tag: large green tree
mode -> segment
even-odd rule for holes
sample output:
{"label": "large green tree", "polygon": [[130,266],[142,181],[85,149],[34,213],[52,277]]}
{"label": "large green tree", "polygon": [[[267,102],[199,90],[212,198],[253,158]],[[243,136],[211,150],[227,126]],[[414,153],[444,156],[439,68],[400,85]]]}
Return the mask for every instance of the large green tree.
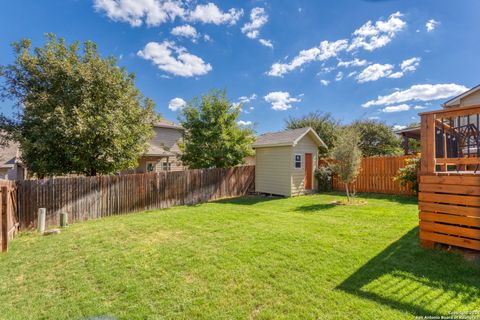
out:
{"label": "large green tree", "polygon": [[182,162],[192,168],[216,168],[231,167],[244,163],[245,157],[253,154],[251,147],[253,140],[253,130],[248,127],[242,127],[237,124],[241,106],[233,104],[227,99],[225,91],[217,90],[212,90],[209,94],[193,99],[182,111],[179,117],[180,122],[185,129],[184,138],[184,142],[182,148],[183,153],[181,157]]}
{"label": "large green tree", "polygon": [[93,42],[86,41],[81,51],[78,41],[67,46],[64,39],[58,39],[52,34],[47,34],[45,46],[32,49],[31,40],[23,40],[13,44],[15,60],[11,65],[0,66],[0,75],[4,79],[0,91],[1,97],[14,101],[18,107],[18,112],[12,119],[2,115],[1,126],[5,137],[20,143],[23,160],[30,171],[41,177],[73,173],[91,175],[114,173],[137,165],[138,158],[146,149],[148,140],[153,136],[152,124],[157,118],[152,101],[143,97],[134,84],[134,75],[117,66],[116,59],[112,57],[102,58]]}
{"label": "large green tree", "polygon": [[294,117],[290,116],[289,118],[285,120],[286,127],[289,129],[294,129],[306,127],[312,127],[325,143],[328,148],[322,147],[324,146],[319,147],[319,153],[320,157],[324,157],[328,156],[330,150],[334,147],[336,138],[336,130],[339,126],[339,122],[333,118],[330,113],[323,113],[318,111],[316,112],[312,112],[303,116],[298,117]]}
{"label": "large green tree", "polygon": [[393,131],[391,127],[382,122],[373,120],[358,120],[349,125],[359,132],[360,136],[360,146],[363,156],[374,156],[397,155],[402,153],[401,144],[401,140]]}

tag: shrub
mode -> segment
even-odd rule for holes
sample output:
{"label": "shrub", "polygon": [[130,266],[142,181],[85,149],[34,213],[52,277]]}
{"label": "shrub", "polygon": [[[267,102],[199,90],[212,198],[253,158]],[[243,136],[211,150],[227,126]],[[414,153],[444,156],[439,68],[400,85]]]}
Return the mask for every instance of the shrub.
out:
{"label": "shrub", "polygon": [[318,191],[329,192],[333,190],[333,170],[328,166],[321,166],[315,170],[315,176],[317,180],[318,184]]}
{"label": "shrub", "polygon": [[399,169],[397,174],[394,178],[395,181],[399,181],[402,186],[407,186],[410,182],[411,188],[415,193],[418,193],[419,185],[418,178],[418,174],[420,167],[420,162],[421,156],[416,156],[418,157],[409,158],[405,160],[405,167]]}

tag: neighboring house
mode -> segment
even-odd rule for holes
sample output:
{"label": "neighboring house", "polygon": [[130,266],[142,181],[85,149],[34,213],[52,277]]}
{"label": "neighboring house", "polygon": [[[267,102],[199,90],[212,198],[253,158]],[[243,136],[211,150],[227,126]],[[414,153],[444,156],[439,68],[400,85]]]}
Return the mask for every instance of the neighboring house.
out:
{"label": "neighboring house", "polygon": [[154,125],[155,136],[151,139],[148,151],[140,158],[138,167],[130,172],[140,173],[168,171],[180,171],[185,169],[179,158],[181,151],[178,144],[181,142],[184,129],[181,125],[164,119],[163,119]]}
{"label": "neighboring house", "polygon": [[303,128],[266,134],[258,136],[252,146],[255,150],[256,155],[255,160],[255,192],[286,196],[294,196],[313,192],[316,188],[316,182],[314,178],[314,172],[318,165],[318,146],[327,146],[311,127]]}
{"label": "neighboring house", "polygon": [[420,141],[420,127],[418,126],[419,127],[404,128],[406,129],[397,130],[394,132],[402,138],[402,149],[404,150],[404,154],[406,155],[410,155],[414,153],[410,148],[409,145],[409,141],[410,139],[414,139]]}
{"label": "neighboring house", "polygon": [[471,89],[449,100],[442,104],[442,107],[446,109],[451,108],[464,107],[476,105],[480,105],[480,85],[477,85]]}
{"label": "neighboring house", "polygon": [[0,147],[0,179],[17,180],[22,180],[26,178],[27,172],[20,158],[20,152],[18,144],[11,142],[8,146]]}

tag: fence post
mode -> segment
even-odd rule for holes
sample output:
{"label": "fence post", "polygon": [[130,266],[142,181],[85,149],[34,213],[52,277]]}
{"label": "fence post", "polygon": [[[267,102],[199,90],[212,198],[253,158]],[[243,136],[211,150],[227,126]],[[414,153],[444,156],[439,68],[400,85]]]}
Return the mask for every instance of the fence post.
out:
{"label": "fence post", "polygon": [[38,211],[38,232],[42,234],[45,232],[45,228],[46,212],[46,208],[39,208]]}
{"label": "fence post", "polygon": [[4,252],[8,251],[8,217],[7,213],[8,205],[8,189],[5,185],[4,187],[1,187],[1,215],[2,247],[2,252]]}

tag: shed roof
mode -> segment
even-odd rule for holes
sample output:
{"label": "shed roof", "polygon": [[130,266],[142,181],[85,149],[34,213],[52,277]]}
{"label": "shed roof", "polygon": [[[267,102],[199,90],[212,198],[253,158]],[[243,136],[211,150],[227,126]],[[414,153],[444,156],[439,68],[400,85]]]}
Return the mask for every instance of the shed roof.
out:
{"label": "shed roof", "polygon": [[267,133],[256,137],[256,141],[252,145],[253,148],[271,147],[282,146],[295,146],[304,136],[308,134],[312,138],[318,146],[322,146],[327,147],[326,145],[314,130],[310,127],[303,128],[295,129],[271,133]]}

